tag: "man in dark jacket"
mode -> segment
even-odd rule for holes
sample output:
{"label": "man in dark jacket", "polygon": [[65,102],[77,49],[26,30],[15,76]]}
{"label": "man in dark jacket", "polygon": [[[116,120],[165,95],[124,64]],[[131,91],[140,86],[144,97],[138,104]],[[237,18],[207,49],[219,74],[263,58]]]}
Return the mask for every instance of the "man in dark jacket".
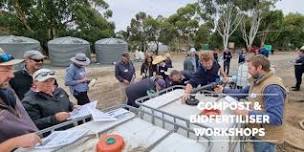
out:
{"label": "man in dark jacket", "polygon": [[172,86],[179,85],[186,85],[188,81],[189,81],[192,76],[192,74],[186,71],[182,71],[174,70],[168,72],[169,77],[167,77],[166,81],[165,79],[166,83],[166,86],[167,88]]}
{"label": "man in dark jacket", "polygon": [[232,56],[232,55],[230,51],[231,50],[225,49],[227,50],[224,50],[223,54],[223,58],[224,62],[223,63],[224,70],[228,76],[229,74],[230,67],[230,63]]}
{"label": "man in dark jacket", "polygon": [[228,80],[228,78],[224,71],[216,61],[214,61],[213,54],[212,52],[202,52],[200,55],[201,66],[200,67],[196,73],[191,77],[187,84],[185,88],[185,94],[183,95],[183,99],[184,101],[188,99],[193,88],[194,87],[195,88],[200,85],[205,86],[203,85],[207,85],[220,79],[220,74],[222,75],[225,82],[229,81]]}
{"label": "man in dark jacket", "polygon": [[41,69],[37,71],[33,74],[34,82],[34,86],[25,96],[23,100],[23,104],[26,110],[36,125],[40,129],[44,129],[60,123],[66,121],[70,116],[69,112],[73,111],[73,104],[71,103],[67,94],[63,89],[59,88],[54,85],[55,79],[55,72],[51,70],[47,69]]}
{"label": "man in dark jacket", "polygon": [[133,64],[130,60],[129,54],[127,53],[123,53],[122,56],[121,62],[117,63],[115,67],[115,75],[116,79],[120,82],[128,85],[134,80],[135,76],[135,68]]}
{"label": "man in dark jacket", "polygon": [[165,88],[166,88],[166,84],[164,80],[160,78],[150,77],[137,82],[130,85],[126,88],[126,93],[128,100],[127,104],[134,107],[138,107],[138,106],[135,102],[135,100],[141,97],[147,96],[148,95],[152,95],[157,92]]}
{"label": "man in dark jacket", "polygon": [[15,72],[14,74],[15,76],[10,82],[11,87],[15,90],[16,93],[20,100],[21,100],[25,97],[24,96],[30,89],[32,87],[33,79],[32,77],[33,73],[42,68],[43,64],[43,61],[45,57],[41,52],[34,50],[29,50],[31,51],[27,51],[24,53],[25,65],[23,69]]}
{"label": "man in dark jacket", "polygon": [[[38,136],[34,134],[38,129],[30,118],[16,95],[12,89],[8,85],[9,81],[14,77],[13,72],[13,66],[23,61],[24,60],[18,60],[16,59],[8,53],[4,52],[0,47],[0,117],[1,121],[0,126],[0,141],[1,145],[0,147],[0,151],[10,151],[16,148],[25,146],[29,147],[33,146],[40,141]],[[28,138],[22,138],[26,136]],[[29,143],[27,141],[33,141]]]}
{"label": "man in dark jacket", "polygon": [[296,85],[292,87],[294,89],[291,91],[299,91],[300,89],[300,88],[302,81],[302,76],[304,72],[304,46],[302,47],[301,47],[300,51],[299,49],[298,57],[295,61],[294,68],[295,66],[295,73],[296,81]]}

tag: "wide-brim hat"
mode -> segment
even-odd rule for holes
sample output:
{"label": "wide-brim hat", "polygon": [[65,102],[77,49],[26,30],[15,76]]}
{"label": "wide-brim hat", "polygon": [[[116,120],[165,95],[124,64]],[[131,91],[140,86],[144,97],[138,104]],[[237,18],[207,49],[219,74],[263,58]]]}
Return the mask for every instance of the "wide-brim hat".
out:
{"label": "wide-brim hat", "polygon": [[80,65],[86,66],[90,64],[90,59],[87,57],[86,56],[84,53],[77,53],[75,56],[70,59],[73,63]]}
{"label": "wide-brim hat", "polygon": [[152,64],[155,65],[160,63],[166,60],[166,58],[162,56],[158,55],[160,56],[155,56],[157,57],[153,58]]}
{"label": "wide-brim hat", "polygon": [[6,52],[4,52],[0,47],[0,66],[9,66],[18,64],[24,61],[23,59],[16,59],[10,54]]}
{"label": "wide-brim hat", "polygon": [[300,50],[304,50],[304,46],[303,45],[300,49]]}

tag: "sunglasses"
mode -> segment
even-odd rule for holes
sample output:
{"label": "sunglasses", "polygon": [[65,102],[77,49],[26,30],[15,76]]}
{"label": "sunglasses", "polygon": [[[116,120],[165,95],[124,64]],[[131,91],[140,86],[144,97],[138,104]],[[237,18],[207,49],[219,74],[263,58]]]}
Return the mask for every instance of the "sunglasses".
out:
{"label": "sunglasses", "polygon": [[0,63],[8,62],[9,61],[14,59],[14,58],[11,54],[7,53],[4,53],[0,55]]}
{"label": "sunglasses", "polygon": [[43,62],[45,60],[41,59],[30,59],[36,62]]}
{"label": "sunglasses", "polygon": [[55,71],[50,71],[48,72],[42,72],[37,75],[36,75],[34,79],[38,78],[39,77],[44,77],[49,76],[47,75],[54,76],[55,75]]}

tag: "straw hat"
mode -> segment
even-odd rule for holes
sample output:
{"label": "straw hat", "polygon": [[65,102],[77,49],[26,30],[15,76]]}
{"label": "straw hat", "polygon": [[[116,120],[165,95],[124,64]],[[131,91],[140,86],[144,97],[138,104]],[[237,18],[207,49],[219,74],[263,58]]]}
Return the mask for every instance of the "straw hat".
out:
{"label": "straw hat", "polygon": [[166,58],[160,55],[158,57],[157,55],[154,59],[153,57],[153,60],[152,64],[155,65],[160,63],[166,60]]}

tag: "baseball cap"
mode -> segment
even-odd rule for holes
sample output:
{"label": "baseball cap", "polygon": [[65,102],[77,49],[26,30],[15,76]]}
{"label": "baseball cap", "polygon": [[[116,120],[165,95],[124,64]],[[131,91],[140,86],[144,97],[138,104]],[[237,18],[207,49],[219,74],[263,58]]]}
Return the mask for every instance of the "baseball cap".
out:
{"label": "baseball cap", "polygon": [[55,78],[53,79],[57,78],[55,76],[55,71],[48,69],[41,69],[39,70],[35,72],[34,72],[33,76],[33,80],[36,81],[42,82],[48,80],[46,79]]}
{"label": "baseball cap", "polygon": [[0,66],[6,66],[15,65],[24,61],[23,59],[16,59],[10,54],[6,52],[2,49],[0,47]]}
{"label": "baseball cap", "polygon": [[46,58],[45,57],[40,51],[34,50],[28,50],[30,51],[26,51],[24,54],[24,58],[26,59],[30,58],[28,59],[37,59],[38,60]]}

